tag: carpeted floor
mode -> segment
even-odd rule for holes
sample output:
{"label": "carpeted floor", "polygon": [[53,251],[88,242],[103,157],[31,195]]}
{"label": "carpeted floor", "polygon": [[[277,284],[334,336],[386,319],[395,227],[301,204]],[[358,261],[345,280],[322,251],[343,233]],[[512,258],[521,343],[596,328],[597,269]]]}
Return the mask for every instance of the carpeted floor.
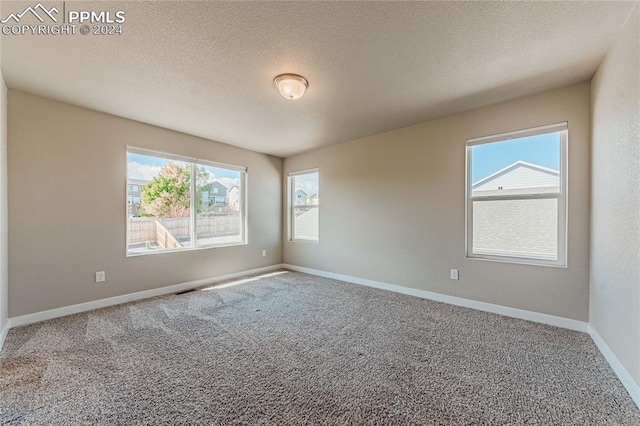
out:
{"label": "carpeted floor", "polygon": [[589,335],[294,272],[285,272],[241,284],[151,299],[66,317],[11,330],[0,357],[0,423],[6,425],[121,425],[154,424],[254,425],[349,424],[386,425],[640,425],[640,412],[588,336]]}

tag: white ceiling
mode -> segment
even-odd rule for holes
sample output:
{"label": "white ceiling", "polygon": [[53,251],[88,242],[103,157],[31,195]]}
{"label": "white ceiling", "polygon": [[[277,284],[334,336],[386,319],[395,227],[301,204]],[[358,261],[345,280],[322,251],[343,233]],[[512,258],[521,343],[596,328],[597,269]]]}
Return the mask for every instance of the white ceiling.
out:
{"label": "white ceiling", "polygon": [[[81,106],[282,157],[432,119],[436,117],[590,79],[636,3],[629,2],[237,2],[65,2],[68,9],[126,11],[122,36],[2,36],[1,63],[7,86]],[[272,84],[273,77],[286,71],[301,74],[311,82],[303,99],[293,102],[282,99]],[[1,17],[38,3],[1,1]],[[44,1],[45,7],[62,3]]]}

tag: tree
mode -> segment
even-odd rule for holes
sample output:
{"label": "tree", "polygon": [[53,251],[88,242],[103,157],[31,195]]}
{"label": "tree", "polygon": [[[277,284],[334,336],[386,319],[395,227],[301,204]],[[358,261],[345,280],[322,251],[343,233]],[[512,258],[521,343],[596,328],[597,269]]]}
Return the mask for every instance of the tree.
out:
{"label": "tree", "polygon": [[[162,167],[159,174],[153,178],[151,182],[141,187],[141,204],[142,216],[163,217],[175,218],[180,217],[187,217],[190,215],[191,199],[190,195],[191,169],[191,165],[173,162],[169,162]],[[204,167],[198,166],[196,169],[196,185],[197,191],[196,202],[198,206],[201,202],[199,194],[199,188],[203,187],[207,183],[209,175]]]}

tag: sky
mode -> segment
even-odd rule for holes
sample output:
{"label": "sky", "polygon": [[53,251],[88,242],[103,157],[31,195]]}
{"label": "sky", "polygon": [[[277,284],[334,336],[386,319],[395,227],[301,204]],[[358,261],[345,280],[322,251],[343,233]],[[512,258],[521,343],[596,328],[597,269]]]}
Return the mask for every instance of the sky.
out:
{"label": "sky", "polygon": [[295,176],[295,187],[294,192],[301,189],[309,196],[319,194],[319,184],[318,179],[319,177],[317,172],[313,173],[305,174]]}
{"label": "sky", "polygon": [[509,140],[502,142],[488,143],[472,147],[472,182],[476,182],[519,160],[553,169],[559,171],[560,157],[560,133],[547,134]]}
{"label": "sky", "polygon": [[[166,159],[144,155],[129,153],[127,154],[128,176],[129,179],[139,179],[148,181],[158,174],[162,166],[171,161]],[[211,182],[217,180],[229,188],[235,185],[240,185],[240,172],[207,166],[205,166],[210,175],[208,180]]]}

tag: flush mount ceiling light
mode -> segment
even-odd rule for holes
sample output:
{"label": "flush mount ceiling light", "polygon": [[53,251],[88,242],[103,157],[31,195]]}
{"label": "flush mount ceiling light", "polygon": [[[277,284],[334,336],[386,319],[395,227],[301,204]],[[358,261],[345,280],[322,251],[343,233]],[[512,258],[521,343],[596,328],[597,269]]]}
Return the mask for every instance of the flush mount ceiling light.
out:
{"label": "flush mount ceiling light", "polygon": [[301,98],[304,94],[308,86],[308,81],[302,76],[295,74],[283,74],[276,76],[273,83],[283,97],[289,100],[296,100]]}

